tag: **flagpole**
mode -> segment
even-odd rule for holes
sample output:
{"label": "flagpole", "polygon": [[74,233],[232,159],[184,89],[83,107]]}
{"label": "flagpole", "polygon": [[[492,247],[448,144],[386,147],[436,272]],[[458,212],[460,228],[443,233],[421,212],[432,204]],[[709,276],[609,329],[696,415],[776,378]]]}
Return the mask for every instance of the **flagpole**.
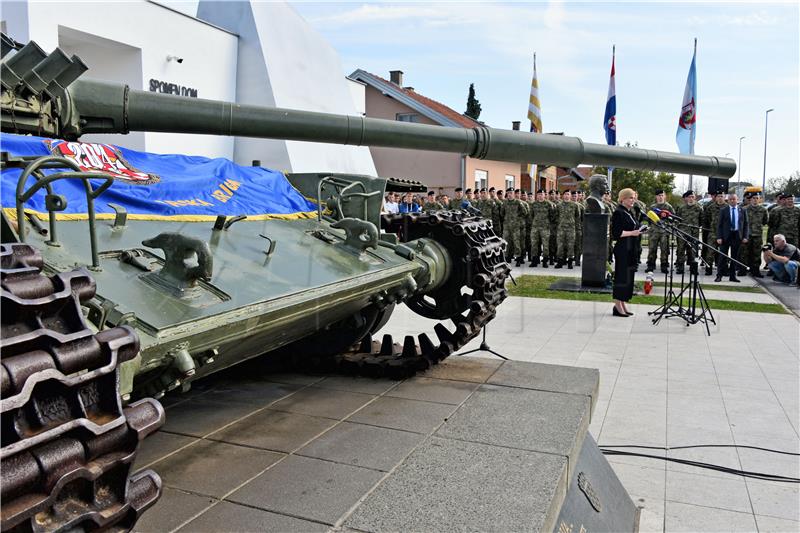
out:
{"label": "flagpole", "polygon": [[[530,170],[532,171],[531,180],[531,184],[534,194],[538,187],[538,163],[534,163],[530,165]],[[536,77],[536,51],[533,54],[533,61],[534,77]],[[543,133],[542,131],[537,133]]]}
{"label": "flagpole", "polygon": [[[608,190],[610,194],[612,191],[613,170],[614,169],[609,167],[607,173],[607,180]],[[615,45],[616,44],[612,45],[612,65],[614,65],[615,61]]]}
{"label": "flagpole", "polygon": [[[690,132],[690,154],[694,154],[695,135],[696,125],[696,118],[695,121]],[[694,40],[694,47],[693,62],[695,62],[695,78],[694,82],[697,83],[696,78],[696,59],[697,41],[697,37]],[[689,174],[688,190],[693,190],[693,175]],[[695,102],[695,117],[697,113],[697,102]]]}

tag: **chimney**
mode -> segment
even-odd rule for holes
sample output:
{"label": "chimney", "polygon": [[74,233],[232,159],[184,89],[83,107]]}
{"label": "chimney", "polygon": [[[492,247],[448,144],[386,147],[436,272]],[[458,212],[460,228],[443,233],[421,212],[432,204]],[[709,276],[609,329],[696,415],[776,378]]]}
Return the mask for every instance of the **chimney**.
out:
{"label": "chimney", "polygon": [[512,121],[512,130],[517,131],[521,130],[520,129],[520,127],[521,121]]}
{"label": "chimney", "polygon": [[390,81],[395,84],[402,87],[403,79],[403,71],[399,70],[392,70],[394,71],[390,71]]}

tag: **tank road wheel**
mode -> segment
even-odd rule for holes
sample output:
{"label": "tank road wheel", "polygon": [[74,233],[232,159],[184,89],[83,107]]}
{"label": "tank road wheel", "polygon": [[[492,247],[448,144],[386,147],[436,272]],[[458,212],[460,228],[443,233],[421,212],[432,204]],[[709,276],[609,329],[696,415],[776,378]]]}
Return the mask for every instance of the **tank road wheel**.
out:
{"label": "tank road wheel", "polygon": [[163,424],[165,414],[159,402],[147,398],[123,408],[118,392],[118,365],[137,356],[139,345],[137,334],[130,327],[116,327],[95,333],[86,326],[80,304],[95,296],[95,283],[85,270],[76,270],[47,277],[42,274],[43,259],[31,246],[17,243],[0,245],[0,276],[2,311],[2,335],[0,339],[0,369],[2,433],[1,463],[2,531],[86,531],[102,529],[131,530],[138,516],[159,498],[162,480],[150,470],[131,475],[131,468],[140,441]]}
{"label": "tank road wheel", "polygon": [[398,378],[404,378],[426,369],[454,353],[479,334],[481,330],[496,314],[496,307],[507,297],[505,282],[510,270],[504,258],[507,243],[495,234],[489,221],[457,211],[450,212],[416,213],[382,216],[382,226],[386,231],[398,234],[403,242],[425,237],[434,239],[446,248],[454,264],[452,273],[444,284],[429,294],[414,297],[406,302],[411,309],[424,317],[452,322],[453,330],[440,321],[434,328],[438,343],[434,343],[424,332],[416,337],[406,336],[402,344],[396,343],[390,335],[385,335],[381,341],[373,341],[371,333],[349,352],[337,357],[343,372]]}

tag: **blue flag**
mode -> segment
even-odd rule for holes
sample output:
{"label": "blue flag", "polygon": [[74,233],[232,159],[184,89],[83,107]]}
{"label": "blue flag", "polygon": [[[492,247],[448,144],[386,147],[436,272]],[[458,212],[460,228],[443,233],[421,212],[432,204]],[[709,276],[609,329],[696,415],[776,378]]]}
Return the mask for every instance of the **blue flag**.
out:
{"label": "blue flag", "polygon": [[695,44],[695,49],[689,71],[681,108],[676,135],[676,140],[680,153],[685,154],[693,154],[696,134],[697,104],[696,62],[696,41]]}
{"label": "blue flag", "polygon": [[615,58],[612,54],[612,63],[609,86],[608,93],[608,97],[605,110],[604,122],[604,126],[606,141],[608,145],[616,145],[616,107],[615,84]]}
{"label": "blue flag", "polygon": [[[2,134],[0,149],[14,156],[56,156],[66,158],[77,164],[82,171],[96,173],[100,179],[90,181],[95,189],[105,181],[100,176],[113,178],[114,184],[94,201],[98,219],[114,218],[114,211],[108,204],[113,203],[123,206],[131,219],[150,220],[213,221],[217,215],[245,215],[252,219],[274,219],[310,218],[316,216],[316,205],[305,198],[290,184],[283,173],[259,167],[241,166],[222,158],[213,159],[197,156],[152,154],[101,143],[87,143],[9,134]],[[52,182],[54,193],[66,196],[67,208],[56,215],[60,219],[87,219],[87,201],[82,179],[65,179]],[[17,183],[22,171],[18,168],[5,168],[0,176],[0,194],[3,210],[15,218],[15,198]],[[25,209],[46,217],[45,192],[42,188],[24,205]],[[71,169],[43,170],[46,175]],[[29,176],[26,189],[34,183],[34,178]]]}

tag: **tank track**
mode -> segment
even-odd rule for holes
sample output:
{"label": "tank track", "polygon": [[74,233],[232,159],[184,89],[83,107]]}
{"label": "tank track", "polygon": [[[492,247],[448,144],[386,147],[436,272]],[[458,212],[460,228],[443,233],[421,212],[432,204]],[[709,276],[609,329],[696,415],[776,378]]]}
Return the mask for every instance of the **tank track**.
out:
{"label": "tank track", "polygon": [[386,215],[382,216],[382,228],[388,232],[397,233],[402,243],[422,237],[432,237],[447,248],[454,262],[453,272],[446,284],[435,291],[435,304],[423,296],[414,297],[405,303],[413,310],[429,318],[452,321],[455,329],[451,330],[441,321],[434,326],[437,345],[424,333],[406,336],[402,344],[394,342],[392,335],[384,335],[380,342],[368,335],[349,351],[332,358],[303,358],[299,370],[318,372],[330,372],[402,379],[428,369],[453,354],[478,335],[484,326],[496,316],[496,308],[507,296],[505,282],[510,270],[505,260],[506,242],[494,233],[491,221],[459,211],[438,211],[438,212]]}
{"label": "tank track", "polygon": [[161,489],[161,478],[149,470],[130,475],[139,442],[164,424],[164,410],[156,400],[144,399],[123,408],[118,392],[118,365],[138,355],[139,339],[130,327],[116,327],[95,333],[87,327],[80,304],[95,296],[96,283],[84,269],[49,276],[42,275],[43,259],[29,244],[0,244],[0,274],[2,319],[0,374],[2,433],[0,456],[2,532],[130,530],[140,514],[158,499]]}

